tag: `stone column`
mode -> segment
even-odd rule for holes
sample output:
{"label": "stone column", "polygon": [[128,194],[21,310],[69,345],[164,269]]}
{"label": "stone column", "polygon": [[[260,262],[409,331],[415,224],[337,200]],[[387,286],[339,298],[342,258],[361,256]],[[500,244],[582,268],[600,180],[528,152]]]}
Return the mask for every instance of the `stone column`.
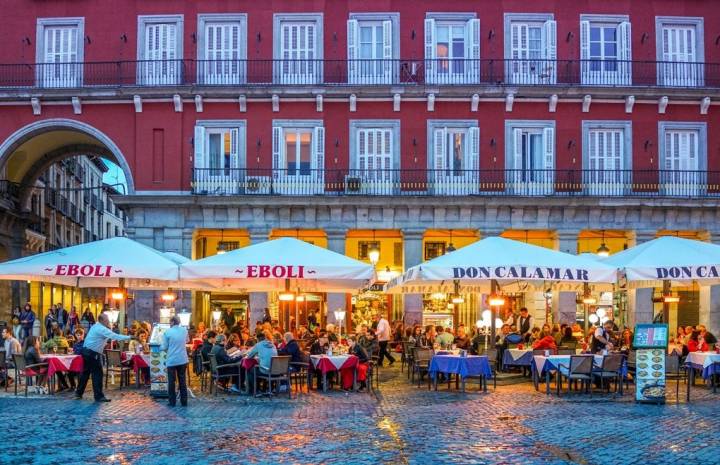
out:
{"label": "stone column", "polygon": [[[720,332],[720,286],[701,286],[699,294],[699,324],[705,325],[709,331],[716,335]],[[675,329],[672,327],[671,331]]]}
{"label": "stone column", "polygon": [[[556,292],[554,296],[552,308],[553,316],[553,322],[558,324],[565,323],[570,325],[575,323],[577,319],[577,297],[579,295],[575,292]],[[558,250],[566,253],[577,254],[578,248],[578,244],[577,240],[578,234],[576,231],[559,231],[557,234]]]}
{"label": "stone column", "polygon": [[653,288],[641,288],[637,289],[628,289],[628,306],[627,325],[632,328],[636,323],[651,323],[654,316],[654,305],[652,301],[653,292]]}
{"label": "stone column", "polygon": [[[249,292],[249,308],[248,325],[252,331],[254,328],[257,321],[261,321],[264,315],[264,309],[268,307],[268,292]],[[250,244],[252,245],[264,242],[268,240],[269,232],[266,230],[249,230],[250,240]]]}
{"label": "stone column", "polygon": [[[423,249],[422,245],[423,235],[423,231],[409,230],[403,230],[404,266],[405,271],[406,270],[423,262]],[[403,304],[404,314],[403,321],[407,324],[415,322],[422,323],[423,311],[422,294],[403,294]]]}
{"label": "stone column", "polygon": [[[345,320],[343,324],[342,334],[347,334],[348,322],[352,317],[347,307],[347,298],[345,293],[327,293],[327,312],[326,319],[327,323],[338,325],[334,312],[337,310],[345,310]],[[344,255],[346,255],[346,240],[347,230],[327,230],[328,250]]]}

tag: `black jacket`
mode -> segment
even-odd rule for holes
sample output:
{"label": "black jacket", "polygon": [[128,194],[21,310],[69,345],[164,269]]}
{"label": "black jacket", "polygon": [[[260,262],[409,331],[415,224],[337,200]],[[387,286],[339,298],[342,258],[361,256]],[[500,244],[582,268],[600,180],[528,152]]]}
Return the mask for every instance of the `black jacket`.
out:
{"label": "black jacket", "polygon": [[301,350],[299,345],[297,341],[293,339],[287,343],[283,349],[278,352],[282,355],[291,355],[291,362],[306,362],[306,354]]}
{"label": "black jacket", "polygon": [[351,354],[357,356],[359,360],[359,362],[364,363],[368,362],[369,361],[369,357],[367,351],[360,345],[356,343],[353,347],[351,351]]}
{"label": "black jacket", "polygon": [[209,355],[213,347],[213,344],[212,344],[206,340],[204,340],[202,345],[200,349],[200,351],[203,361],[209,361]]}

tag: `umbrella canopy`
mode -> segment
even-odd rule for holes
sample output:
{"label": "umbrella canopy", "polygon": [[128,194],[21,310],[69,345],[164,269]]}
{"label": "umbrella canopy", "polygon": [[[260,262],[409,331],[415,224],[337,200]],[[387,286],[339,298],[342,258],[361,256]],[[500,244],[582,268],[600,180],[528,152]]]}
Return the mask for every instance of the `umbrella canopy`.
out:
{"label": "umbrella canopy", "polygon": [[168,287],[168,283],[177,282],[179,275],[179,265],[174,258],[145,245],[125,237],[117,237],[91,242],[21,258],[0,264],[0,279],[9,280],[32,280],[79,287],[119,287],[122,281],[126,287],[162,288]]}
{"label": "umbrella canopy", "polygon": [[183,282],[199,280],[216,284],[223,288],[230,288],[251,291],[280,291],[286,289],[286,280],[289,280],[289,289],[293,291],[334,291],[351,292],[370,284],[374,277],[374,270],[373,266],[294,238],[286,237],[248,246],[225,253],[182,264],[180,274]]}
{"label": "umbrella canopy", "polygon": [[560,284],[569,289],[573,289],[584,283],[613,283],[616,278],[616,269],[599,261],[499,237],[488,237],[450,253],[441,256],[411,268],[402,275],[386,284],[386,291],[394,293],[452,292],[456,280],[459,284],[462,292],[487,291],[491,280],[496,280],[502,287],[514,284],[531,284],[543,287]]}
{"label": "umbrella canopy", "polygon": [[619,269],[621,274],[621,281],[625,280],[633,287],[659,287],[663,281],[670,281],[672,285],[685,285],[695,281],[704,285],[711,285],[720,284],[720,246],[705,242],[670,236],[664,236],[641,244],[606,258],[602,261]]}

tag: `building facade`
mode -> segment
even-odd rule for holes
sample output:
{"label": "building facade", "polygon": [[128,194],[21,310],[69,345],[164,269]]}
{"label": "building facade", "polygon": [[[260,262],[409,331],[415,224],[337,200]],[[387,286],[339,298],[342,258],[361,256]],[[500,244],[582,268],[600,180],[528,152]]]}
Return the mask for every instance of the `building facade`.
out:
{"label": "building facade", "polygon": [[[720,15],[701,0],[629,2],[541,1],[530,6],[523,1],[275,1],[248,3],[170,1],[118,5],[86,0],[45,4],[13,0],[14,14],[0,34],[4,42],[18,45],[1,49],[0,167],[7,182],[19,185],[19,214],[30,209],[25,186],[35,182],[37,166],[80,152],[108,157],[124,169],[129,191],[113,199],[128,213],[128,235],[155,247],[198,257],[289,234],[364,260],[372,247],[380,248],[379,274],[387,278],[431,257],[489,235],[501,235],[573,253],[609,248],[611,253],[663,234],[719,241],[720,155],[717,108],[720,86],[720,51],[712,34],[720,25]],[[473,323],[484,303],[474,297],[449,312],[445,300],[421,295],[390,298],[369,290],[357,296],[325,295],[300,306],[300,316],[319,307],[331,321],[336,308],[385,312],[408,322],[433,320]],[[227,305],[252,323],[266,305],[287,316],[271,295],[185,294],[181,305],[193,307],[196,318],[208,318],[211,309]],[[672,314],[671,323],[720,325],[720,289],[692,287]],[[529,305],[539,316],[549,308],[557,321],[572,321],[578,310],[574,293],[550,297],[525,293],[509,299],[513,306]],[[604,297],[628,324],[653,319],[652,288]],[[136,296],[134,304],[147,313],[159,304],[154,296]]]}

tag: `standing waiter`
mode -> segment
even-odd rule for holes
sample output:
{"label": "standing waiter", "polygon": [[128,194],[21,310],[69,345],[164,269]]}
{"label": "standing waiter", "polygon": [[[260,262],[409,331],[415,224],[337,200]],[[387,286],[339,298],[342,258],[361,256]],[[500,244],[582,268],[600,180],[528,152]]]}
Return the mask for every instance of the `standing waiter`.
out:
{"label": "standing waiter", "polygon": [[92,374],[93,391],[95,402],[110,402],[110,400],[104,396],[103,387],[102,355],[106,344],[109,339],[121,341],[131,339],[131,337],[115,333],[110,329],[109,317],[107,313],[101,313],[98,318],[98,323],[91,326],[85,338],[81,354],[83,358],[84,367],[76,391],[75,399],[81,399],[85,390],[89,378]]}
{"label": "standing waiter", "polygon": [[176,406],[176,392],[175,388],[176,378],[178,382],[181,406],[187,406],[187,383],[186,379],[188,360],[186,344],[188,341],[188,332],[180,323],[180,318],[176,315],[170,318],[171,328],[163,333],[162,350],[167,350],[167,356],[166,361],[168,381],[168,402],[170,406]]}

